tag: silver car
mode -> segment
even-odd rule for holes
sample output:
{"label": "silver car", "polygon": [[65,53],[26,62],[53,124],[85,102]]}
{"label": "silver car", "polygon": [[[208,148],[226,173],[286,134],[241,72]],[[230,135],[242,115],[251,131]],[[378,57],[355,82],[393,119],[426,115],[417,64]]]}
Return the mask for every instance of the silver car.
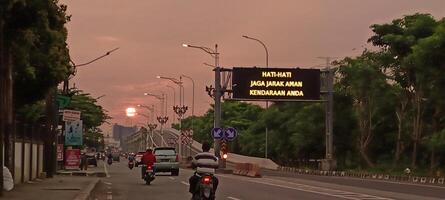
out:
{"label": "silver car", "polygon": [[171,175],[176,176],[180,175],[179,174],[179,158],[177,153],[176,152],[175,148],[169,147],[158,147],[154,149],[154,154],[156,158],[156,163],[154,164],[156,173],[157,172],[171,172]]}

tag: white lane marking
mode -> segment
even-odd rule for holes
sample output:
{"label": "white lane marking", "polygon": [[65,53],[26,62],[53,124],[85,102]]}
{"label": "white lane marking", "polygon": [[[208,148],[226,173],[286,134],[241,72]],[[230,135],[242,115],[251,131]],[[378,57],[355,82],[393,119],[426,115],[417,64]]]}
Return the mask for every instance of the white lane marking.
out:
{"label": "white lane marking", "polygon": [[[358,200],[366,198],[367,199],[371,198],[372,199],[389,200],[393,200],[395,199],[381,197],[370,195],[358,193],[350,192],[339,190],[324,188],[296,183],[285,181],[278,180],[267,178],[263,178],[263,179],[271,181],[283,182],[284,183],[295,185],[297,187],[294,187],[264,182],[265,181],[259,182],[261,181],[247,180],[250,182],[258,183],[268,185],[285,188],[290,189],[298,190],[312,193],[321,194],[340,198]],[[316,189],[318,190],[320,191],[316,191]]]}
{"label": "white lane marking", "polygon": [[332,192],[336,195],[360,197],[360,199],[369,199],[369,198],[373,199],[392,200],[394,199],[382,197],[365,194],[346,191],[334,189],[325,188],[314,186],[306,185],[288,181],[280,180],[281,179],[263,178],[270,181],[275,181],[290,184],[303,187],[303,188],[314,189],[322,190]]}
{"label": "white lane marking", "polygon": [[170,178],[169,179],[174,180],[176,179],[172,177],[168,177]]}
{"label": "white lane marking", "polygon": [[184,181],[181,181],[182,184],[189,186],[190,184]]}
{"label": "white lane marking", "polygon": [[108,172],[107,167],[107,163],[104,163],[104,170],[106,174],[106,177],[109,178],[111,177]]}
{"label": "white lane marking", "polygon": [[104,181],[103,183],[107,185],[113,185],[111,184],[113,183],[109,182]]}
{"label": "white lane marking", "polygon": [[241,200],[241,199],[229,196],[230,197],[226,197],[229,199],[236,200]]}
{"label": "white lane marking", "polygon": [[[395,199],[388,198],[369,195],[339,190],[323,188],[321,187],[307,185],[290,182],[274,179],[266,178],[262,178],[262,181],[258,181],[254,180],[244,179],[240,177],[233,177],[225,175],[219,175],[217,176],[233,179],[260,184],[278,187],[287,189],[296,190],[323,195],[329,196],[346,199],[356,200],[360,200],[367,199],[371,198],[375,200],[377,199],[382,200],[393,200]],[[295,185],[294,187],[290,186],[272,183],[265,182],[264,180],[275,181],[280,181],[289,184]],[[350,195],[354,195],[355,196],[350,196]],[[318,190],[320,191],[315,191]]]}

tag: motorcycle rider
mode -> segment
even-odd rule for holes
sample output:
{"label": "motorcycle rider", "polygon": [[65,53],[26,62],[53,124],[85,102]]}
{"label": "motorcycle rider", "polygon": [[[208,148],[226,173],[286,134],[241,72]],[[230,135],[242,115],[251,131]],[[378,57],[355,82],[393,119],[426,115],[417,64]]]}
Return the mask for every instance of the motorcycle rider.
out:
{"label": "motorcycle rider", "polygon": [[[153,153],[152,149],[148,148],[144,154],[141,159],[141,163],[144,165],[141,170],[142,176],[142,180],[144,177],[145,173],[148,166],[152,166],[152,168],[155,162],[156,162],[156,158]],[[155,173],[154,167],[153,170]]]}
{"label": "motorcycle rider", "polygon": [[200,176],[197,175],[207,174],[211,174],[213,178],[213,184],[214,192],[216,193],[219,181],[218,181],[217,177],[213,176],[215,173],[215,169],[217,169],[219,165],[218,164],[218,158],[208,151],[210,151],[210,144],[206,141],[205,140],[202,144],[202,151],[204,152],[196,154],[193,160],[192,164],[192,168],[196,169],[196,170],[194,174],[189,180],[189,192],[193,194],[196,192],[196,186],[200,180]]}

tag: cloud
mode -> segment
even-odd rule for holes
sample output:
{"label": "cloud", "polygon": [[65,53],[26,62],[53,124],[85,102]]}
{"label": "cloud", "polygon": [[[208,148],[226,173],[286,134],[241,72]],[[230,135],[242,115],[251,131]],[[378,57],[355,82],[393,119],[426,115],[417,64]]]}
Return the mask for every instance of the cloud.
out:
{"label": "cloud", "polygon": [[97,39],[96,40],[107,42],[115,42],[120,41],[120,39],[116,37],[110,36],[99,36],[95,38]]}

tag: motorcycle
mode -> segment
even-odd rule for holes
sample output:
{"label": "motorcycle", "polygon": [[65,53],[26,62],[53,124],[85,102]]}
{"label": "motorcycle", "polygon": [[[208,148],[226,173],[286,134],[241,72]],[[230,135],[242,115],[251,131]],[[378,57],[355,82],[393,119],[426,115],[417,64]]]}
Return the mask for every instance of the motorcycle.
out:
{"label": "motorcycle", "polygon": [[109,166],[110,165],[111,165],[113,161],[112,158],[108,158],[107,162]]}
{"label": "motorcycle", "polygon": [[129,166],[130,170],[132,170],[134,166],[134,163],[131,159],[128,163],[128,168]]}
{"label": "motorcycle", "polygon": [[193,195],[192,200],[214,200],[215,198],[215,192],[213,188],[213,175],[209,174],[205,174],[201,176],[200,175],[200,180],[197,186],[196,192]]}
{"label": "motorcycle", "polygon": [[147,185],[150,185],[153,180],[155,179],[155,175],[154,171],[153,166],[146,166],[145,175],[144,174],[144,179]]}

